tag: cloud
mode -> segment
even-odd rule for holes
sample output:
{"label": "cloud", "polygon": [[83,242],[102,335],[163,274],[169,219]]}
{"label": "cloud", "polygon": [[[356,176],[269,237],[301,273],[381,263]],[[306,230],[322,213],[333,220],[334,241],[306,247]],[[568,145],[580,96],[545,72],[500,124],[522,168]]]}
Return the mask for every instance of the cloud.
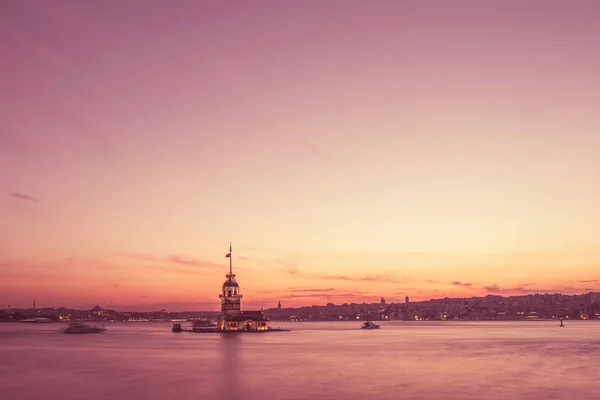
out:
{"label": "cloud", "polygon": [[298,146],[299,146],[312,153],[319,156],[322,156],[323,154],[318,147],[313,144],[309,142],[304,140],[301,140],[297,142]]}
{"label": "cloud", "polygon": [[[496,284],[488,285],[483,288],[490,293],[514,295],[541,294],[560,294],[564,293],[566,294],[570,293],[575,294],[584,290],[581,288],[568,287],[556,288],[543,288],[539,289],[527,288],[527,286],[535,285],[535,283],[526,283],[510,288],[503,288]],[[589,290],[593,291],[596,289],[589,288]]]}
{"label": "cloud", "polygon": [[173,267],[172,267],[150,266],[150,268],[170,273],[189,275],[195,276],[199,276],[203,275],[203,271],[196,269],[188,269]]}
{"label": "cloud", "polygon": [[281,270],[293,276],[304,277],[313,279],[330,280],[348,281],[367,282],[375,282],[398,283],[399,281],[395,278],[387,275],[383,275],[351,276],[346,275],[326,274],[313,274],[300,272],[295,266],[290,266]]}
{"label": "cloud", "polygon": [[245,257],[237,257],[238,259],[245,260],[249,260],[249,258]]}
{"label": "cloud", "polygon": [[355,276],[337,275],[322,275],[318,277],[325,280],[343,280],[348,281],[371,282],[379,282],[398,283],[399,281],[392,277],[384,275],[380,276],[371,275],[367,276],[361,276],[353,277]]}
{"label": "cloud", "polygon": [[143,261],[144,263],[143,267],[170,273],[190,275],[197,276],[202,275],[204,270],[209,269],[214,269],[218,267],[225,269],[226,265],[220,265],[213,263],[187,259],[182,257],[174,256],[159,257],[151,255],[117,252],[114,254],[133,259]]}
{"label": "cloud", "polygon": [[494,293],[498,293],[503,292],[503,288],[502,290],[497,284],[493,284],[493,285],[486,286],[483,288],[489,292]]}
{"label": "cloud", "polygon": [[209,262],[201,261],[182,258],[182,257],[172,255],[165,258],[169,261],[178,264],[197,267],[204,268],[211,268],[217,266],[221,267],[222,266]]}
{"label": "cloud", "polygon": [[418,289],[411,287],[409,287],[405,288],[401,287],[399,288],[395,288],[395,290],[389,293],[396,295],[406,295],[406,292],[409,291],[415,291]]}
{"label": "cloud", "polygon": [[581,283],[589,283],[598,282],[598,280],[581,280],[577,282]]}
{"label": "cloud", "polygon": [[380,275],[354,276],[331,274],[320,274],[304,273],[299,271],[293,264],[289,263],[283,264],[288,266],[282,270],[291,275],[301,277],[305,277],[314,279],[331,280],[349,281],[368,282],[385,282],[396,283],[399,281],[395,278],[387,275]]}
{"label": "cloud", "polygon": [[26,201],[37,202],[38,202],[38,199],[35,198],[22,193],[14,192],[13,192],[9,194],[15,198]]}
{"label": "cloud", "polygon": [[338,298],[357,297],[361,295],[362,294],[350,293],[315,293],[313,294],[294,294],[282,296],[282,298]]}
{"label": "cloud", "polygon": [[465,287],[470,288],[472,287],[472,283],[465,283],[457,281],[453,281],[455,282],[451,282],[451,285]]}
{"label": "cloud", "polygon": [[326,289],[293,289],[290,291],[294,293],[307,292],[329,292],[337,290],[333,288],[328,288]]}
{"label": "cloud", "polygon": [[164,261],[164,259],[155,256],[140,254],[133,253],[119,252],[115,252],[115,254],[129,258],[138,259],[138,260],[147,261]]}
{"label": "cloud", "polygon": [[[125,257],[158,264],[174,264],[185,267],[193,267],[199,269],[226,269],[227,265],[204,260],[195,259],[174,255],[163,256],[163,257],[151,255],[120,252],[115,252],[115,254]],[[153,266],[151,267],[171,272],[196,275],[200,273],[196,270],[191,270],[162,266]],[[252,270],[249,268],[236,266],[235,270]]]}

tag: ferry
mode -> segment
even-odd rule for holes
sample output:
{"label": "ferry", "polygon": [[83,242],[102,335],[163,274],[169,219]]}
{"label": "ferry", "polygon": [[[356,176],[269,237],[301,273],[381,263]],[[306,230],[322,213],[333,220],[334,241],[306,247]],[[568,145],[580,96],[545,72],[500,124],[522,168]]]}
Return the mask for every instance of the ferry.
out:
{"label": "ferry", "polygon": [[50,323],[51,321],[49,318],[45,317],[35,317],[37,318],[25,319],[20,322],[29,323]]}
{"label": "ferry", "polygon": [[107,328],[102,327],[92,326],[86,324],[78,323],[73,323],[65,329],[64,329],[63,333],[74,334],[100,333],[105,332]]}
{"label": "ferry", "polygon": [[172,327],[172,332],[182,332],[183,329],[182,328],[181,323],[174,323]]}

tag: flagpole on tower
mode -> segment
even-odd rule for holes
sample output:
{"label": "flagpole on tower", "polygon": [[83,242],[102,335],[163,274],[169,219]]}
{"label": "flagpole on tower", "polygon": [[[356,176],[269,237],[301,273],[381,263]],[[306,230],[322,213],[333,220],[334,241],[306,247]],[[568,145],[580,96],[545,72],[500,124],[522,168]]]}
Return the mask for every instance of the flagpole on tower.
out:
{"label": "flagpole on tower", "polygon": [[230,243],[230,250],[229,254],[230,262],[230,274],[232,274],[232,259],[231,255],[232,251],[231,241]]}

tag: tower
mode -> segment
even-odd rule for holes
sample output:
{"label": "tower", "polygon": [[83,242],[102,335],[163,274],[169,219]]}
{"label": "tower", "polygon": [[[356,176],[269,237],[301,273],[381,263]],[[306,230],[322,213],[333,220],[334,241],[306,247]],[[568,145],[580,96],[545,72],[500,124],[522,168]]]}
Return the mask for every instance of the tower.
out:
{"label": "tower", "polygon": [[278,301],[278,309],[281,309],[281,301]]}
{"label": "tower", "polygon": [[242,296],[240,292],[239,286],[235,279],[236,275],[232,271],[232,248],[230,242],[230,250],[226,257],[230,259],[230,270],[226,277],[227,278],[222,287],[222,291],[219,297],[221,300],[221,314],[219,327],[224,330],[227,321],[232,319],[241,315],[241,300]]}

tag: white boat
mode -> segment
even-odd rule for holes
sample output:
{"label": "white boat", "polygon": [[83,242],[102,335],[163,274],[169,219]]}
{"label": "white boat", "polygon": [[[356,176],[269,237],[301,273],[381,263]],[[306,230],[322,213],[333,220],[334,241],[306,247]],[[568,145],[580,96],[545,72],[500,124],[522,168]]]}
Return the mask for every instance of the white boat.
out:
{"label": "white boat", "polygon": [[86,324],[78,323],[73,323],[65,329],[64,329],[63,333],[77,334],[96,333],[101,333],[106,331],[106,328],[102,327],[92,326]]}
{"label": "white boat", "polygon": [[45,317],[35,317],[37,318],[25,319],[20,322],[29,323],[50,323],[51,321],[49,318]]}
{"label": "white boat", "polygon": [[366,321],[362,326],[361,329],[376,329],[380,328],[380,325],[378,325],[370,321]]}

